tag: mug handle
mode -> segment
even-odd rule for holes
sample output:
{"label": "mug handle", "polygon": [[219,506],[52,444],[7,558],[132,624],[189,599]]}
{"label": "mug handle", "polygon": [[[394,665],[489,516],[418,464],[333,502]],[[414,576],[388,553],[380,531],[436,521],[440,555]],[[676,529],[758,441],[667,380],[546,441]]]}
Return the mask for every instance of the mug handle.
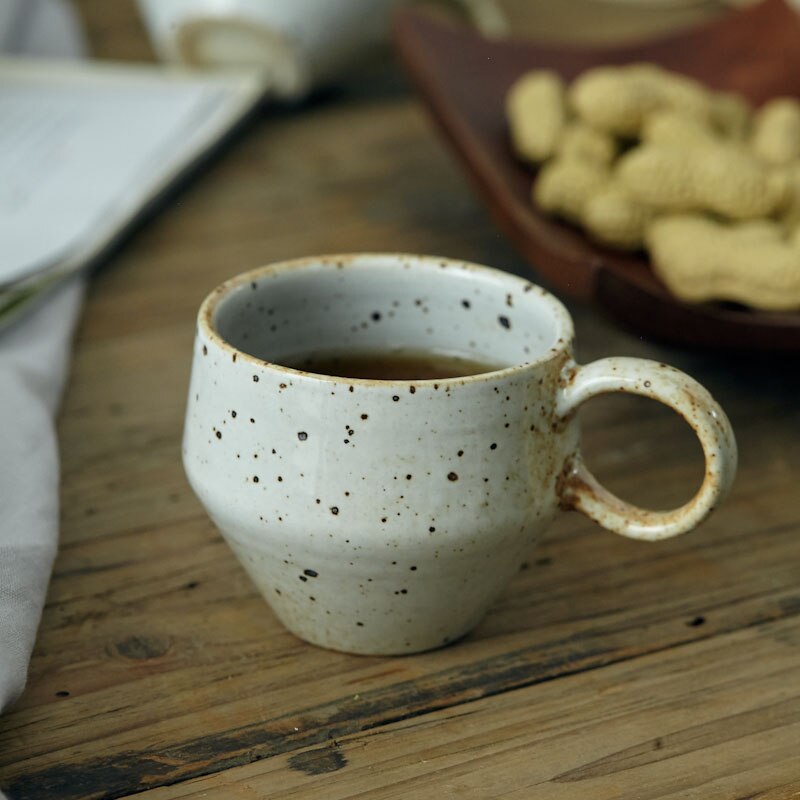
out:
{"label": "mug handle", "polygon": [[737,467],[737,448],[735,438],[727,416],[708,391],[688,375],[663,363],[635,358],[613,357],[599,360],[585,366],[569,363],[562,372],[562,384],[557,398],[556,412],[564,421],[574,415],[581,404],[597,395],[613,392],[629,393],[657,400],[678,412],[696,432],[705,456],[705,478],[697,494],[685,505],[669,511],[651,511],[626,503],[604,488],[586,467],[578,450],[567,464],[558,485],[562,507],[580,511],[607,529],[627,537],[648,541],[664,539],[687,532],[704,520],[730,489]]}

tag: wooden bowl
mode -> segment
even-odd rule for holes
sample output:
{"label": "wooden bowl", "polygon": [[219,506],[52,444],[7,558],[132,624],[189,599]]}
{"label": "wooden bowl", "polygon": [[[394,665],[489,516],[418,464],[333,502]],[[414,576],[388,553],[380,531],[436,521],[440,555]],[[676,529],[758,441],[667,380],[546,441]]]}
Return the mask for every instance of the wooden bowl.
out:
{"label": "wooden bowl", "polygon": [[489,207],[494,219],[539,274],[565,295],[593,300],[613,317],[642,334],[672,342],[712,348],[800,351],[800,313],[763,312],[727,304],[686,304],[673,297],[653,273],[645,255],[624,254],[600,247],[577,229],[539,212],[531,203],[532,170],[515,158],[510,146],[504,110],[504,96],[515,79],[529,69],[552,68],[569,80],[593,65],[649,61],[695,77],[714,88],[737,91],[757,105],[774,95],[800,95],[800,17],[782,0],[766,0],[756,5],[736,10],[707,24],[643,43],[609,47],[565,46],[510,39],[489,40],[469,28],[430,15],[422,9],[402,8],[394,19],[394,41],[413,81]]}

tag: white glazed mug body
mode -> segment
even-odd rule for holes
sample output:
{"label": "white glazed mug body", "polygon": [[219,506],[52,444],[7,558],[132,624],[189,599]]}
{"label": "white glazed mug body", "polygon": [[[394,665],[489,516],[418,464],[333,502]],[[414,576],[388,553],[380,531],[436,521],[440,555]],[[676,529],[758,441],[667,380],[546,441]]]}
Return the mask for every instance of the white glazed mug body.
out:
{"label": "white glazed mug body", "polygon": [[[519,567],[560,507],[576,507],[614,531],[639,538],[664,538],[693,528],[727,489],[735,466],[735,446],[724,415],[709,397],[692,402],[711,416],[693,420],[712,468],[695,502],[675,512],[644,512],[606,494],[581,463],[575,407],[598,391],[639,391],[678,407],[657,381],[703,392],[691,379],[663,365],[612,359],[579,369],[572,360],[573,323],[556,298],[525,280],[485,267],[423,256],[364,254],[298,260],[259,269],[226,282],[208,297],[200,310],[184,438],[184,465],[196,494],[279,619],[298,636],[324,647],[366,654],[407,654],[447,644],[465,634],[479,621]],[[280,365],[325,352],[389,353],[393,351],[456,354],[497,367],[480,375],[436,380],[383,381],[321,376]]]}
{"label": "white glazed mug body", "polygon": [[[445,644],[472,629],[517,569],[558,508],[556,481],[578,440],[574,424],[553,425],[558,378],[569,353],[571,321],[559,303],[532,284],[493,270],[412,256],[364,256],[303,261],[260,270],[223,285],[203,306],[195,348],[184,444],[185,467],[197,495],[281,621],[300,637],[327,647],[362,653],[412,653]],[[377,381],[322,377],[276,366],[274,362],[330,347],[339,350],[420,350],[456,353],[511,368],[489,374],[449,380]]]}

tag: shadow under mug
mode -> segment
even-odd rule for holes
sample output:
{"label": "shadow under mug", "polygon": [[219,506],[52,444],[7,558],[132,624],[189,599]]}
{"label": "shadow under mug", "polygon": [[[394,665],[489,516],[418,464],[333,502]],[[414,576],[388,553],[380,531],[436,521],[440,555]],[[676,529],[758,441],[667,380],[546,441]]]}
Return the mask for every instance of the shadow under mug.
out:
{"label": "shadow under mug", "polygon": [[[665,364],[630,358],[607,358],[582,367],[573,362],[573,322],[560,301],[526,280],[489,268],[440,258],[397,254],[359,254],[302,259],[272,265],[232,278],[213,291],[200,308],[183,445],[184,466],[195,493],[281,622],[299,637],[328,648],[364,654],[407,654],[447,644],[472,629],[516,572],[559,509],[577,509],[614,533],[650,541],[678,535],[697,526],[727,492],[736,470],[736,443],[725,413],[698,382]],[[705,479],[694,499],[674,511],[647,511],[616,498],[598,483],[581,461],[576,410],[586,399],[607,392],[628,392],[661,401],[681,414],[696,432],[706,456]],[[387,353],[399,351],[455,354],[499,368],[466,377],[419,380],[371,380],[313,374],[281,365],[326,352]]]}

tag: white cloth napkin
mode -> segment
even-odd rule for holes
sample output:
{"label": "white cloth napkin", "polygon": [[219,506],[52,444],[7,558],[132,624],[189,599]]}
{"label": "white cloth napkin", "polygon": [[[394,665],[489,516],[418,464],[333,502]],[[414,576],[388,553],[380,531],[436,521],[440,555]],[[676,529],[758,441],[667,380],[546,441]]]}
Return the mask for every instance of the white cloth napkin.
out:
{"label": "white cloth napkin", "polygon": [[[83,297],[85,278],[79,275],[35,301],[30,312],[0,334],[0,713],[22,693],[57,545],[59,481],[58,454],[54,420],[68,367],[72,335]],[[64,0],[0,0],[0,53],[40,57],[79,58],[85,53],[85,43],[77,18]]]}
{"label": "white cloth napkin", "polygon": [[59,469],[54,419],[67,372],[72,334],[81,304],[85,281],[84,277],[76,277],[57,289],[34,310],[0,336],[0,712],[16,699],[24,688],[27,670],[57,546]]}
{"label": "white cloth napkin", "polygon": [[86,52],[86,44],[80,23],[69,4],[64,0],[0,0],[0,51],[6,55],[66,59],[83,57]]}

